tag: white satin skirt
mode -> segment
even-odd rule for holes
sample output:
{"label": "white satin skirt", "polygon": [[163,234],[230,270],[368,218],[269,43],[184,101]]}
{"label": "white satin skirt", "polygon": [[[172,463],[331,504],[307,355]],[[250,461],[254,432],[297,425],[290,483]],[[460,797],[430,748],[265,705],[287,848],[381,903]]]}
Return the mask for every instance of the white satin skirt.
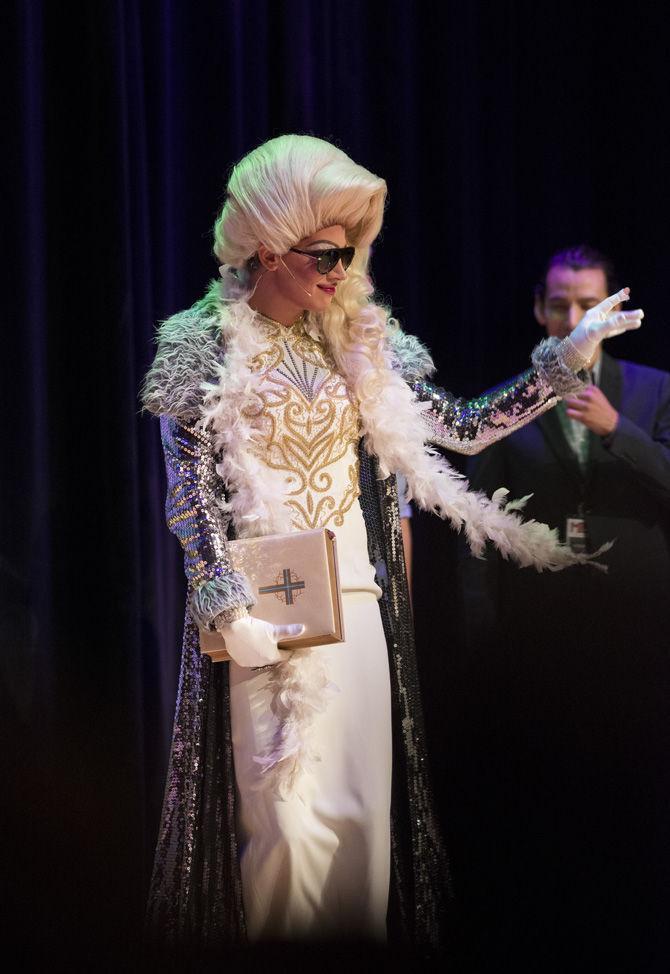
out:
{"label": "white satin skirt", "polygon": [[327,655],[330,679],[340,690],[329,699],[326,710],[316,716],[309,740],[320,757],[303,776],[298,790],[284,801],[267,787],[255,756],[266,752],[277,728],[269,707],[268,671],[256,672],[230,662],[231,716],[235,769],[238,792],[238,830],[243,897],[249,939],[322,939],[350,937],[385,940],[390,867],[391,731],[390,687],[387,651],[377,598],[370,592],[344,592],[343,597],[346,642],[312,650]]}

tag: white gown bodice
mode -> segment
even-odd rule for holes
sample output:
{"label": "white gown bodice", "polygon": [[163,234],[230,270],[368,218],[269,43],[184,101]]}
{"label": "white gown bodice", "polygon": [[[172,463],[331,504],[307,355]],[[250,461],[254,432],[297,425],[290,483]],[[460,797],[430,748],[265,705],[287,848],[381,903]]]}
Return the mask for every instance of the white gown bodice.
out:
{"label": "white gown bodice", "polygon": [[262,462],[285,475],[287,505],[290,509],[292,529],[296,531],[327,527],[336,534],[342,591],[371,591],[378,599],[382,594],[374,579],[374,570],[369,561],[366,530],[359,502],[359,470],[358,449],[360,437],[358,409],[343,379],[335,369],[333,361],[317,337],[307,334],[302,320],[284,327],[258,315],[258,325],[267,337],[267,347],[252,360],[252,371],[261,374],[257,402],[244,411],[257,432],[249,446]]}

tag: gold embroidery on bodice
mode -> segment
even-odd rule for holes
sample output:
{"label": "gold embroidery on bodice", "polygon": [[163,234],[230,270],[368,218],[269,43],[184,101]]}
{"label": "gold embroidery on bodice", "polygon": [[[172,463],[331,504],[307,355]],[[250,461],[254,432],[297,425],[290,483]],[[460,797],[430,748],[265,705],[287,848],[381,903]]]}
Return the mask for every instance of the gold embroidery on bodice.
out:
{"label": "gold embroidery on bodice", "polygon": [[246,408],[245,415],[252,420],[258,432],[251,445],[258,458],[270,467],[285,473],[286,504],[290,507],[294,529],[301,530],[323,527],[331,522],[341,528],[345,515],[359,495],[358,464],[359,417],[357,408],[351,401],[345,382],[334,370],[333,362],[319,342],[305,333],[302,321],[286,328],[260,318],[258,322],[267,338],[268,345],[251,362],[252,371],[262,374],[257,406]]}

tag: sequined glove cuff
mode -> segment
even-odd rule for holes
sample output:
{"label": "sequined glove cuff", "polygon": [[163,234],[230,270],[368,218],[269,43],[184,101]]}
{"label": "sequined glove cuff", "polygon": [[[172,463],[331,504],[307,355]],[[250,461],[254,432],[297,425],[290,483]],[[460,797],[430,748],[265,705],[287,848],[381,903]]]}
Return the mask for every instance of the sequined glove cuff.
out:
{"label": "sequined glove cuff", "polygon": [[248,616],[249,615],[248,608],[241,606],[227,609],[217,615],[212,622],[213,627],[218,630],[223,626],[239,620]]}
{"label": "sequined glove cuff", "polygon": [[532,351],[532,363],[534,367],[544,380],[550,384],[557,396],[562,397],[580,391],[588,382],[588,374],[585,370],[588,363],[571,342],[569,337],[562,340],[555,338],[548,338],[543,341]]}
{"label": "sequined glove cuff", "polygon": [[189,610],[194,621],[199,628],[208,630],[215,619],[224,611],[243,608],[245,610],[256,602],[246,576],[238,572],[229,571],[202,584],[192,592],[189,601]]}
{"label": "sequined glove cuff", "polygon": [[557,357],[565,367],[574,373],[587,369],[589,361],[576,346],[569,336],[561,340],[556,350]]}

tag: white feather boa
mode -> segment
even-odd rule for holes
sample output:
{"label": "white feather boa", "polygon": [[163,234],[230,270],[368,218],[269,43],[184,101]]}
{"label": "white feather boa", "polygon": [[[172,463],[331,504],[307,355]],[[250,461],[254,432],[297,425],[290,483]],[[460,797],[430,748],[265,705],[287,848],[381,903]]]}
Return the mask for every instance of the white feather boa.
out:
{"label": "white feather boa", "polygon": [[[376,392],[359,405],[361,429],[367,451],[378,458],[382,476],[401,471],[407,479],[410,497],[422,508],[449,520],[457,530],[464,530],[472,553],[481,558],[487,541],[491,541],[505,558],[512,558],[520,565],[555,570],[596,557],[576,554],[559,542],[557,532],[545,524],[523,520],[516,512],[528,498],[506,503],[507,490],[501,487],[491,499],[469,490],[467,481],[427,444],[422,404],[417,403],[409,386],[392,367],[376,372],[366,356],[354,351],[340,367],[350,388],[354,388],[368,369]],[[218,367],[217,381],[206,385],[201,422],[213,430],[215,447],[223,457],[216,470],[226,484],[228,509],[239,538],[291,531],[290,512],[285,504],[284,476],[264,465],[247,446],[259,433],[250,417],[258,404],[261,375],[252,371],[250,362],[265,346],[265,338],[256,326],[254,311],[243,301],[224,302],[220,318],[221,338],[226,350],[224,363]],[[322,654],[301,652],[275,667],[269,680],[278,729],[270,753],[256,757],[279,796],[295,789],[311,761],[319,758],[310,747],[309,730],[332,690]]]}
{"label": "white feather boa", "polygon": [[[248,446],[259,433],[246,411],[254,412],[259,403],[260,375],[253,372],[250,366],[253,359],[265,346],[265,339],[254,325],[255,314],[244,301],[230,302],[221,317],[221,337],[226,350],[225,362],[218,369],[218,382],[207,385],[202,412],[202,422],[214,431],[214,448],[223,455],[216,472],[224,481],[228,498],[226,508],[230,514],[238,537],[247,537],[287,533],[291,530],[290,509],[285,505],[285,476],[263,464]],[[312,746],[310,732],[316,716],[325,709],[330,695],[338,689],[330,682],[326,662],[322,654],[298,649],[288,659],[270,669],[267,686],[271,694],[271,707],[276,720],[276,731],[269,752],[254,757],[261,766],[265,785],[273,788],[278,797],[285,799],[291,793],[300,794],[299,786],[302,776],[319,756]]]}
{"label": "white feather boa", "polygon": [[[409,485],[408,499],[413,499],[422,510],[431,511],[448,520],[456,530],[464,529],[471,552],[481,558],[487,541],[491,541],[504,558],[510,558],[523,567],[533,566],[537,570],[557,570],[580,563],[591,562],[612,545],[604,545],[594,555],[576,553],[559,541],[557,530],[534,520],[525,521],[515,512],[523,507],[530,496],[505,503],[508,492],[503,486],[490,499],[482,493],[469,490],[468,481],[424,441],[425,429],[422,412],[431,405],[418,403],[409,387],[399,374],[389,369],[375,396],[360,404],[361,424],[367,450],[378,458],[382,474],[386,476],[393,471],[403,473]],[[594,563],[602,571],[606,566]]]}
{"label": "white feather boa", "polygon": [[238,537],[246,537],[285,533],[291,530],[290,510],[286,505],[284,476],[261,462],[248,447],[253,438],[258,437],[258,431],[244,411],[258,407],[260,375],[251,370],[251,361],[265,346],[265,339],[254,325],[255,314],[245,302],[235,301],[228,304],[220,318],[221,336],[226,351],[225,360],[218,368],[218,383],[206,384],[202,415],[203,424],[213,430],[215,450],[222,452],[222,460],[217,466],[217,472],[226,485],[228,498],[227,509],[231,516]]}

